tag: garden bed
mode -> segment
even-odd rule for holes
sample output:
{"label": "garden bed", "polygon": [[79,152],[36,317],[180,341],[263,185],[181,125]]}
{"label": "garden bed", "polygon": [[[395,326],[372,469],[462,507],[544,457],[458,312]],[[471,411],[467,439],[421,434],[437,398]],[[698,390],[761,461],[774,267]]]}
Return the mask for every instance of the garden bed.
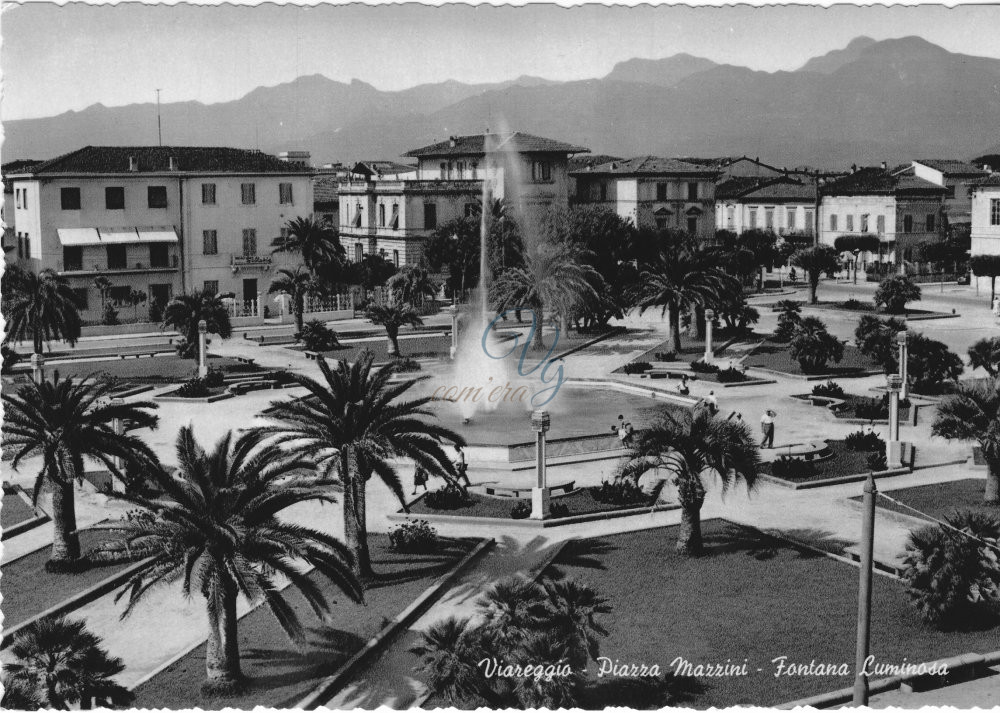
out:
{"label": "garden bed", "polygon": [[[383,337],[370,339],[360,342],[342,344],[341,348],[316,352],[328,360],[334,360],[356,362],[364,351],[371,352],[375,363],[385,363],[391,360],[388,351],[388,339]],[[434,335],[399,339],[400,356],[411,358],[448,356],[451,344],[451,336],[438,334]],[[301,344],[283,347],[290,350],[301,352],[309,351]]]}
{"label": "garden bed", "polygon": [[[861,474],[867,474],[870,470],[867,460],[869,453],[862,451],[852,451],[846,448],[843,440],[827,440],[827,445],[833,456],[822,460],[811,461],[811,466],[805,465],[808,474],[797,477],[785,475],[779,476],[773,474],[773,462],[760,463],[758,473],[793,483],[816,482],[836,478]],[[776,451],[780,454],[781,450],[779,447]]]}
{"label": "garden bed", "polygon": [[[468,506],[455,509],[437,509],[429,507],[422,496],[408,507],[410,515],[418,516],[425,515],[506,519],[510,521],[512,508],[519,504],[526,505],[530,512],[531,500],[523,498],[499,498],[470,493],[472,503]],[[591,495],[595,488],[581,488],[567,495],[554,497],[550,501],[551,505],[560,504],[565,506],[569,511],[561,517],[569,517],[606,512],[613,512],[637,508],[649,508],[654,504],[655,496],[651,496],[647,501],[624,504],[601,503]]]}
{"label": "garden bed", "polygon": [[[968,510],[1000,518],[1000,505],[983,503],[985,479],[970,478],[966,479],[888,491],[887,495],[937,520],[953,515],[957,510]],[[878,507],[912,517],[922,517],[919,513],[880,497],[875,501]],[[860,501],[862,497],[856,497],[851,499]]]}
{"label": "garden bed", "polygon": [[[80,378],[93,375],[134,384],[166,384],[184,381],[197,375],[198,364],[196,360],[182,358],[174,354],[161,356],[100,361],[77,361],[51,365],[46,365],[46,375],[58,370],[61,378],[71,377]],[[261,367],[234,358],[214,356],[210,354],[207,361],[210,370],[220,371],[227,375],[260,373]]]}
{"label": "garden bed", "polygon": [[248,689],[237,695],[209,698],[200,695],[200,687],[205,679],[205,646],[201,645],[135,689],[135,708],[200,708],[207,711],[228,708],[251,710],[256,706],[290,708],[313,690],[321,679],[332,674],[384,627],[385,623],[401,612],[438,578],[457,564],[477,543],[473,540],[445,540],[447,546],[438,553],[429,555],[399,554],[390,549],[387,535],[375,534],[369,536],[372,564],[377,576],[365,583],[365,604],[352,603],[324,578],[312,573],[308,577],[318,584],[331,601],[331,620],[321,624],[300,593],[291,587],[281,595],[301,619],[307,630],[307,642],[299,649],[290,642],[266,606],[258,607],[239,620],[239,641],[243,673],[250,679]]}
{"label": "garden bed", "polygon": [[[853,684],[857,605],[857,568],[756,531],[718,519],[704,522],[705,556],[692,559],[675,553],[676,526],[570,542],[544,573],[549,576],[570,576],[587,582],[611,603],[612,613],[598,618],[610,634],[600,639],[600,655],[624,662],[659,666],[662,672],[672,671],[676,656],[695,664],[747,663],[748,675],[698,678],[704,690],[684,705],[701,709],[739,705],[772,706]],[[968,632],[939,632],[922,623],[900,582],[878,575],[874,581],[871,651],[879,663],[923,662],[972,651],[984,652],[996,650],[1000,628]],[[789,663],[807,665],[812,661],[846,666],[848,675],[775,676],[774,658],[781,656]]]}
{"label": "garden bed", "polygon": [[810,308],[846,312],[854,314],[874,314],[886,318],[890,317],[914,321],[933,319],[952,318],[960,316],[956,313],[950,313],[919,309],[908,309],[901,313],[892,314],[876,309],[872,302],[863,302],[854,306],[846,302],[832,301],[821,301],[815,304],[801,303],[804,308]]}
{"label": "garden bed", "polygon": [[842,361],[828,363],[819,373],[807,373],[803,371],[798,361],[792,358],[790,344],[767,340],[752,350],[742,363],[748,368],[757,368],[790,376],[812,380],[858,376],[863,376],[882,373],[882,369],[854,345],[845,344]]}
{"label": "garden bed", "polygon": [[[811,402],[815,399],[834,399],[842,403],[829,406],[825,403],[813,402],[814,406],[826,408],[830,411],[839,419],[866,423],[870,422],[879,423],[888,423],[888,412],[884,418],[868,418],[856,415],[856,409],[858,405],[864,405],[870,403],[874,398],[866,396],[846,393],[838,396],[821,397],[810,394],[795,394],[792,398]],[[899,408],[899,414],[901,421],[905,422],[909,420],[911,416],[912,403]],[[875,401],[879,400],[876,396]]]}

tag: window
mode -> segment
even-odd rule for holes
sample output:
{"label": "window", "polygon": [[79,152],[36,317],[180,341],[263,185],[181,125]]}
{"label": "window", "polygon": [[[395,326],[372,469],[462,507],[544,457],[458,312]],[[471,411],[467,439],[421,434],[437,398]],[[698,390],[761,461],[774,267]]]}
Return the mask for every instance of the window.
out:
{"label": "window", "polygon": [[107,263],[108,269],[126,269],[127,265],[126,246],[122,244],[110,245],[106,246],[107,256]]}
{"label": "window", "polygon": [[478,163],[474,160],[471,164],[471,178],[476,181],[477,175]]}
{"label": "window", "polygon": [[379,210],[379,227],[385,227],[386,223],[386,215],[385,204],[379,204],[378,208]]}
{"label": "window", "polygon": [[112,304],[119,305],[127,304],[128,302],[130,292],[132,288],[126,285],[127,286],[112,286],[108,292],[108,297]]}
{"label": "window", "polygon": [[600,200],[605,202],[607,199],[607,184],[601,183],[599,188]]}
{"label": "window", "polygon": [[658,217],[655,219],[657,230],[663,230],[667,228],[667,218]]}
{"label": "window", "polygon": [[846,216],[846,231],[850,232],[854,232],[854,218],[853,214]]}
{"label": "window", "polygon": [[400,264],[400,258],[398,249],[393,249],[393,262],[394,266],[398,268]]}
{"label": "window", "polygon": [[81,210],[81,197],[80,188],[76,187],[70,188],[61,188],[61,206],[62,210]]}
{"label": "window", "polygon": [[861,233],[867,233],[869,229],[869,215],[864,213],[861,217],[860,228]]}
{"label": "window", "polygon": [[150,266],[156,268],[169,267],[169,256],[168,245],[165,243],[153,243],[149,245],[149,252]]}
{"label": "window", "polygon": [[748,229],[753,229],[757,227],[757,208],[750,208],[748,215]]}
{"label": "window", "polygon": [[804,231],[808,234],[812,234],[814,227],[814,223],[815,215],[814,211],[810,209],[806,209],[804,219]]}
{"label": "window", "polygon": [[89,308],[88,293],[88,288],[84,287],[80,288],[73,288],[75,300],[79,309],[86,310]]}
{"label": "window", "polygon": [[688,201],[694,201],[698,200],[698,183],[694,182],[688,182],[687,187]]}
{"label": "window", "polygon": [[936,216],[933,214],[927,214],[925,223],[926,225],[926,232],[934,232],[935,230]]}
{"label": "window", "polygon": [[218,293],[219,289],[219,284],[218,280],[206,280],[203,284],[203,292],[210,295],[214,295]]}
{"label": "window", "polygon": [[159,209],[167,208],[167,190],[165,186],[149,186],[147,190],[148,196],[148,208]]}
{"label": "window", "polygon": [[360,203],[356,204],[355,214],[352,223],[353,227],[360,228],[362,223],[362,207]]}
{"label": "window", "polygon": [[256,229],[251,228],[247,228],[242,230],[243,255],[248,257],[257,255],[257,238]]}
{"label": "window", "polygon": [[440,179],[443,180],[447,177],[448,168],[448,164],[445,162],[441,162],[439,166],[440,172]]}
{"label": "window", "polygon": [[390,222],[390,228],[396,231],[399,227],[399,205],[395,202],[392,206],[392,210]]}
{"label": "window", "polygon": [[1000,199],[994,198],[990,200],[990,226],[996,226],[1000,225]]}
{"label": "window", "polygon": [[30,259],[32,256],[31,252],[31,248],[30,237],[28,233],[24,233],[24,257]]}
{"label": "window", "polygon": [[687,220],[687,232],[694,235],[698,233],[698,219],[695,217],[689,217]]}
{"label": "window", "polygon": [[876,230],[879,235],[884,234],[885,230],[885,215],[878,215],[876,219]]}
{"label": "window", "polygon": [[765,211],[765,229],[769,231],[773,231],[774,225],[774,208],[766,208]]}
{"label": "window", "polygon": [[436,204],[432,203],[424,203],[424,229],[427,230],[435,229],[437,225]]}
{"label": "window", "polygon": [[537,182],[551,181],[551,163],[547,161],[535,161],[532,165],[532,179]]}
{"label": "window", "polygon": [[733,230],[735,226],[735,220],[734,222],[735,214],[735,206],[727,206],[727,227],[729,230]]}
{"label": "window", "polygon": [[656,183],[656,201],[667,201],[667,183]]}
{"label": "window", "polygon": [[913,216],[908,214],[904,215],[903,222],[903,233],[911,233],[913,230]]}
{"label": "window", "polygon": [[105,187],[105,194],[106,210],[123,210],[125,207],[124,187]]}
{"label": "window", "polygon": [[16,198],[16,208],[27,208],[27,188],[20,188],[15,190]]}
{"label": "window", "polygon": [[205,230],[203,233],[203,255],[216,255],[218,252],[217,237],[217,230]]}
{"label": "window", "polygon": [[17,234],[17,253],[18,259],[22,259],[24,257],[23,250],[23,240],[22,235],[19,231]]}
{"label": "window", "polygon": [[830,216],[830,231],[834,231],[838,230],[838,217],[835,213]]}
{"label": "window", "polygon": [[256,203],[255,188],[255,183],[243,183],[241,186],[241,200],[243,205],[252,205]]}
{"label": "window", "polygon": [[18,209],[22,208],[21,189],[16,187],[15,192],[15,207]]}
{"label": "window", "polygon": [[946,196],[945,194],[946,199],[955,199],[955,192],[956,188],[955,185],[950,185],[945,187],[946,189]]}
{"label": "window", "polygon": [[355,256],[354,258],[355,262],[361,262],[363,258],[363,247],[361,243],[356,243],[354,251]]}
{"label": "window", "polygon": [[279,204],[293,204],[293,183],[279,183]]}
{"label": "window", "polygon": [[457,175],[456,177],[460,179],[464,177],[465,163],[460,161],[461,162],[457,162]]}
{"label": "window", "polygon": [[216,184],[212,183],[208,183],[204,184],[201,184],[202,204],[205,205],[212,205],[216,204]]}
{"label": "window", "polygon": [[82,270],[82,246],[63,246],[63,269],[66,271],[77,271]]}
{"label": "window", "polygon": [[797,212],[795,208],[788,208],[786,214],[786,226],[787,230],[792,231],[796,230],[796,224]]}

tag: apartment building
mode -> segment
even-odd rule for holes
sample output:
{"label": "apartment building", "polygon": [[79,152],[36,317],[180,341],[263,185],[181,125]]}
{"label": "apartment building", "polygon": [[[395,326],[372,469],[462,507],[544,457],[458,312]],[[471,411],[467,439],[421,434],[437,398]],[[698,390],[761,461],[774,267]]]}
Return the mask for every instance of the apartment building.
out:
{"label": "apartment building", "polygon": [[684,230],[702,239],[713,238],[715,229],[715,180],[719,172],[714,168],[675,159],[650,156],[641,156],[623,160],[613,160],[599,165],[589,166],[573,173],[576,184],[575,203],[600,206],[610,209],[639,228]]}
{"label": "apartment building", "polygon": [[417,159],[415,170],[408,164],[373,166],[363,161],[338,185],[340,237],[350,259],[360,261],[366,254],[379,254],[399,266],[422,264],[422,243],[441,225],[476,212],[485,190],[491,196],[505,200],[518,214],[525,216],[541,209],[568,204],[568,158],[573,154],[587,152],[586,148],[520,132],[500,134],[492,133],[451,137],[447,140],[407,152],[403,157]]}
{"label": "apartment building", "polygon": [[5,264],[14,264],[23,263],[28,259],[25,254],[23,238],[18,238],[15,223],[15,194],[11,177],[24,171],[42,162],[38,160],[17,160],[2,164],[1,168],[3,185],[3,203],[0,209],[0,221],[3,229],[2,238],[2,244]]}
{"label": "apartment building", "polygon": [[[174,294],[203,289],[219,293],[232,292],[237,299],[253,300],[268,287],[273,268],[299,262],[295,255],[271,255],[271,244],[290,219],[311,215],[313,204],[311,178],[312,169],[298,161],[285,161],[257,151],[215,147],[87,147],[31,167],[11,177],[14,192],[16,236],[31,269],[52,268],[67,278],[81,300],[84,319],[99,319],[102,298],[122,302],[130,290],[144,291],[150,299],[166,303]],[[113,286],[109,295],[101,296],[93,282],[99,275],[107,278]]]}
{"label": "apartment building", "polygon": [[[970,255],[1000,255],[1000,173],[994,173],[979,180],[973,188],[971,199],[971,244]],[[979,288],[988,290],[990,286],[990,279],[986,277],[979,277]]]}
{"label": "apartment building", "polygon": [[817,184],[813,180],[780,176],[761,179],[750,177],[733,177],[716,185],[716,228],[740,234],[749,230],[765,230],[781,235],[793,234],[814,235],[817,200]]}
{"label": "apartment building", "polygon": [[966,162],[948,159],[920,159],[912,161],[908,168],[903,169],[902,173],[914,175],[946,189],[943,218],[948,226],[971,224],[972,192],[978,182],[990,174],[989,172]]}

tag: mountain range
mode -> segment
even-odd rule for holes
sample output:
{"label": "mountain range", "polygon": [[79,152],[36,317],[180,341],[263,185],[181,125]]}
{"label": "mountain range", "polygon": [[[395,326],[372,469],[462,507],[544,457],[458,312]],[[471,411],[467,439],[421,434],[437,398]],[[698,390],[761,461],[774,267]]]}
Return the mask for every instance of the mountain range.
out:
{"label": "mountain range", "polygon": [[[254,147],[269,152],[291,149],[310,150],[314,163],[396,158],[408,150],[457,135],[511,129],[537,134],[589,147],[593,152],[620,155],[708,156],[755,155],[776,165],[841,167],[855,163],[901,162],[918,157],[964,158],[1000,150],[1000,60],[950,52],[917,36],[878,41],[860,36],[843,48],[809,60],[797,70],[767,73],[681,53],[662,59],[632,59],[619,63],[603,78],[562,82],[527,76],[500,83],[466,84],[452,80],[386,92],[357,79],[344,83],[316,74],[275,86],[256,88],[238,100],[212,104],[189,101],[161,105],[164,144]],[[6,121],[3,162],[21,158],[49,158],[86,145],[148,145],[156,143],[156,107],[153,103],[111,107],[99,104],[51,117]]]}

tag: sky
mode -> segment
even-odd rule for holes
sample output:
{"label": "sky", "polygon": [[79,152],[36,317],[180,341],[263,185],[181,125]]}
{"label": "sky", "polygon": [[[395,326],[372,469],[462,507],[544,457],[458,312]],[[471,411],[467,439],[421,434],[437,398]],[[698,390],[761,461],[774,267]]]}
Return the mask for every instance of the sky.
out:
{"label": "sky", "polygon": [[467,82],[497,82],[527,74],[555,80],[580,80],[606,75],[616,63],[633,57],[659,58],[682,52],[765,71],[794,70],[811,57],[842,47],[860,34],[880,39],[916,35],[956,52],[1000,58],[1000,6],[834,7],[627,7],[530,5],[525,7],[388,5],[287,6],[154,6],[135,3],[115,6],[4,3],[0,22],[3,93],[0,114],[4,120],[48,116],[100,103],[111,106],[154,101],[159,87],[162,102],[195,100],[207,103],[235,100],[256,87],[277,84],[316,72],[342,82],[357,78],[385,91],[451,79]]}

